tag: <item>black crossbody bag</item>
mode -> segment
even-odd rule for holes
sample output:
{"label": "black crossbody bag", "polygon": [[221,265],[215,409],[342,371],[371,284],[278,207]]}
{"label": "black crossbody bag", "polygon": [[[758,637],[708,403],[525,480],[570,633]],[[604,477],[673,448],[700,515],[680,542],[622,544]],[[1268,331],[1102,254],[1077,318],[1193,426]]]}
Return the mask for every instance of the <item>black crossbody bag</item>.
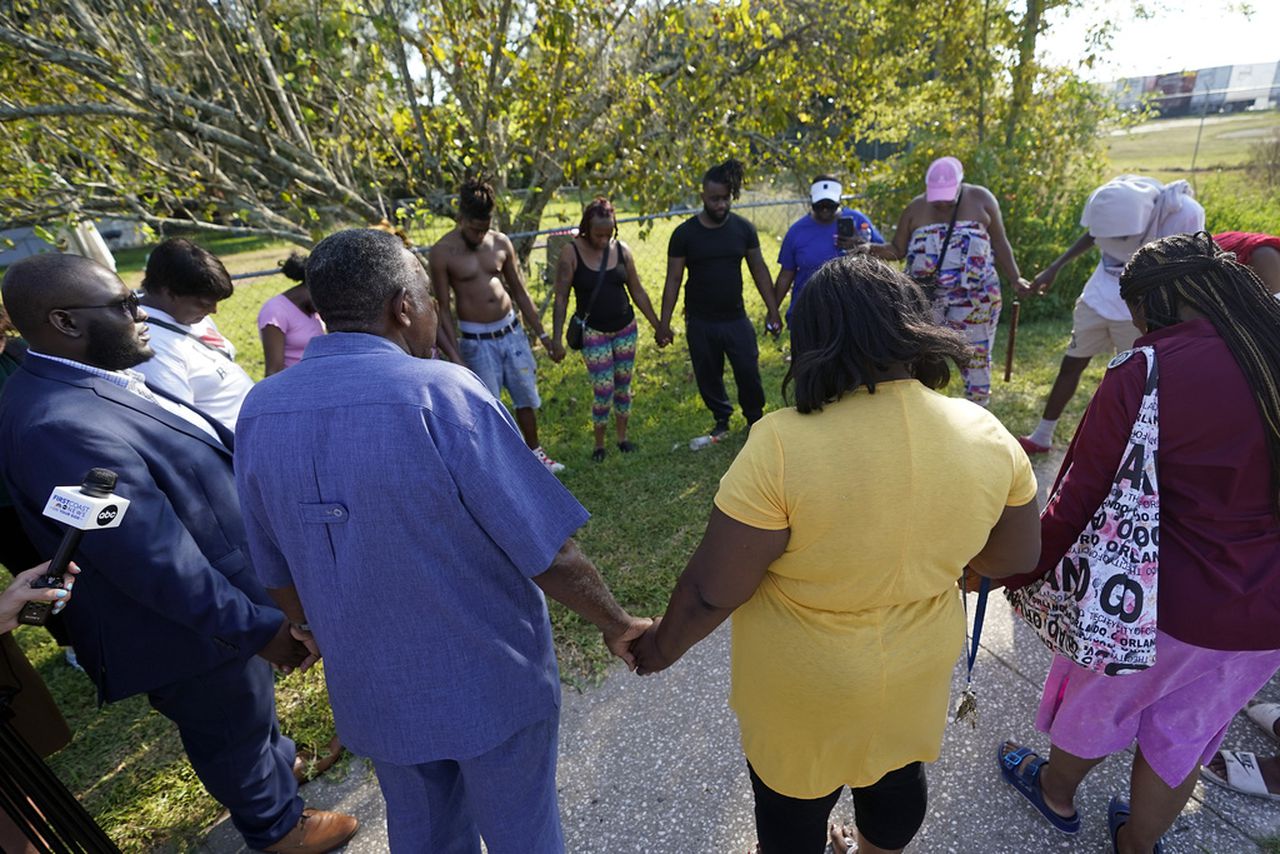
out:
{"label": "black crossbody bag", "polygon": [[583,339],[585,327],[595,301],[602,289],[605,274],[607,270],[607,262],[614,243],[611,240],[602,257],[595,287],[587,305],[585,314],[580,318],[576,313],[571,316],[566,333],[566,344],[568,348],[576,351],[582,349],[584,341]]}

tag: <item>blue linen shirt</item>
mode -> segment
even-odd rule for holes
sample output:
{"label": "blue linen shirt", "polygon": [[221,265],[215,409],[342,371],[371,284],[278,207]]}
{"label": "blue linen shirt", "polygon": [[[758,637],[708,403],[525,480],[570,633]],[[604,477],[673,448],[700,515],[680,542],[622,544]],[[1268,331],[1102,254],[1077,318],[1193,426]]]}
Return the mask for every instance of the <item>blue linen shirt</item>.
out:
{"label": "blue linen shirt", "polygon": [[562,543],[588,519],[588,513],[527,448],[507,411],[469,370],[446,362],[413,358],[382,337],[357,333],[333,333],[310,340],[301,362],[255,386],[246,399],[237,427],[235,470],[254,567],[266,588],[295,586],[324,657],[327,685],[339,735],[354,752],[385,762],[403,765],[479,756],[526,726],[559,713],[559,681],[545,598],[531,578],[547,570]]}
{"label": "blue linen shirt", "polygon": [[[786,314],[789,320],[794,305],[808,279],[827,261],[839,256],[842,252],[836,245],[837,223],[820,224],[811,215],[807,214],[790,226],[783,240],[778,257],[778,263],[782,269],[796,271],[789,305]],[[873,243],[883,243],[884,239],[868,218],[860,211],[842,207],[837,216],[848,216],[854,218],[856,230]]]}

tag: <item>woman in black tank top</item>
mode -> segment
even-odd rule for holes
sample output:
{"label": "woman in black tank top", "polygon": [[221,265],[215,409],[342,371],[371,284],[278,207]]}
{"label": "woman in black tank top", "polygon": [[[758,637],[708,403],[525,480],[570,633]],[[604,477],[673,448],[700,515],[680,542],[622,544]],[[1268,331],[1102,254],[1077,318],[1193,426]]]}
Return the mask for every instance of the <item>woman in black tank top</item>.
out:
{"label": "woman in black tank top", "polygon": [[565,354],[562,342],[570,287],[575,297],[574,316],[584,321],[582,354],[593,385],[592,419],[596,444],[591,458],[598,463],[606,457],[605,436],[609,413],[613,411],[618,449],[626,454],[637,449],[626,437],[631,402],[630,387],[638,334],[632,301],[655,330],[659,322],[646,292],[640,282],[633,257],[627,246],[617,239],[616,211],[607,199],[597,198],[586,207],[575,238],[562,249],[557,266],[553,320],[552,360],[561,361]]}

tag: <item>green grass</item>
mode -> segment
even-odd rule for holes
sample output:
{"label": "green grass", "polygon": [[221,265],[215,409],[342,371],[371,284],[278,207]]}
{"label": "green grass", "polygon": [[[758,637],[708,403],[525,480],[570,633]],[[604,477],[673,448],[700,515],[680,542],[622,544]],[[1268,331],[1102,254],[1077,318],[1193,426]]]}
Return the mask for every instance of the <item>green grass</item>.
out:
{"label": "green grass", "polygon": [[[560,366],[540,357],[540,387],[544,400],[539,425],[545,447],[569,467],[562,480],[593,514],[579,538],[587,554],[594,558],[619,600],[636,614],[661,614],[675,580],[700,537],[721,475],[741,445],[743,422],[736,415],[731,441],[698,453],[688,450],[687,440],[708,430],[711,420],[699,401],[682,338],[672,347],[659,351],[645,326],[636,368],[631,433],[641,452],[634,455],[611,454],[602,464],[591,464],[590,385],[582,361],[573,353]],[[59,651],[45,632],[22,628],[17,636],[52,690],[76,734],[71,745],[52,758],[51,764],[123,850],[190,850],[221,809],[203,790],[184,758],[174,729],[139,697],[98,709],[90,682],[64,665]],[[992,408],[1013,431],[1028,431],[1037,421],[1043,394],[1051,382],[1069,331],[1066,322],[1037,322],[1020,328],[1017,368],[1012,383],[995,382]],[[279,681],[277,699],[285,732],[305,744],[323,745],[333,732],[320,669]],[[609,661],[595,629],[553,602],[551,614],[564,680],[582,687],[599,679]],[[261,357],[254,320],[258,304],[288,284],[281,276],[242,285],[217,316],[222,329],[237,345],[250,372],[261,376]],[[657,223],[644,242],[635,226],[624,227],[623,237],[634,246],[650,296],[658,298],[667,237],[679,218]],[[761,365],[771,409],[781,406],[780,385],[785,371],[784,340],[761,339]],[[269,268],[289,247],[260,244],[224,259],[231,271]],[[1062,437],[1070,434],[1088,397],[1082,392],[1063,418]],[[776,257],[777,239],[762,215],[762,242],[766,259]],[[748,285],[749,310],[760,326],[764,307]],[[1103,367],[1098,363],[1085,375],[1085,392],[1097,383]],[[539,284],[534,297],[547,293]],[[125,269],[127,280],[139,273]]]}
{"label": "green grass", "polygon": [[1252,143],[1280,130],[1280,111],[1265,112],[1254,112],[1225,116],[1207,116],[1201,134],[1199,117],[1187,117],[1149,122],[1111,137],[1108,146],[1109,156],[1117,172],[1135,172],[1166,180],[1188,177],[1198,132],[1201,144],[1195,160],[1197,172],[1239,168],[1248,162]]}

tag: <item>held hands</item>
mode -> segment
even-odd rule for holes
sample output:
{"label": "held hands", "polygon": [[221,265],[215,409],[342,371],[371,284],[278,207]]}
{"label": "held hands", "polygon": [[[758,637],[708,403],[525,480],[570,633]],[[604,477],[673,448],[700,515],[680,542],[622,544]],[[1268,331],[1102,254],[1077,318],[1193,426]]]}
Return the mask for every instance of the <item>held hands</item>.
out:
{"label": "held hands", "polygon": [[[964,593],[977,593],[984,578],[970,568],[965,571],[957,582]],[[1004,587],[1006,582],[1002,579],[989,579],[989,589],[993,591]]]}
{"label": "held hands", "polygon": [[298,666],[298,672],[304,672],[321,659],[322,655],[314,636],[311,632],[291,623],[290,628],[290,633],[294,639],[302,643],[309,653],[307,658]]}
{"label": "held hands", "polygon": [[290,621],[286,617],[281,623],[275,635],[257,654],[266,660],[277,670],[288,675],[295,669],[308,669],[319,657],[318,647],[314,650],[299,640]]}
{"label": "held hands", "polygon": [[776,310],[768,313],[765,325],[765,332],[775,337],[780,335],[782,328],[782,322],[780,316]]}
{"label": "held hands", "polygon": [[634,642],[643,635],[654,622],[646,618],[637,618],[629,616],[624,620],[603,629],[604,640],[610,652],[624,661],[630,670],[635,671],[637,663],[633,653]]}
{"label": "held hands", "polygon": [[648,629],[632,646],[632,652],[636,661],[638,675],[645,676],[662,671],[674,663],[674,660],[663,654],[657,642],[657,635],[662,617],[652,620],[652,624]]}
{"label": "held hands", "polygon": [[[1055,281],[1057,273],[1057,269],[1051,266],[1037,275],[1031,282],[1027,292],[1042,295],[1048,291]],[[1018,292],[1022,292],[1020,283]]]}
{"label": "held hands", "polygon": [[558,363],[562,362],[566,354],[565,346],[558,340],[549,340],[547,343],[547,350],[550,357],[554,363]]}
{"label": "held hands", "polygon": [[660,348],[670,345],[674,340],[674,336],[670,328],[669,324],[660,324],[655,331],[655,341]]}
{"label": "held hands", "polygon": [[857,236],[845,236],[837,235],[835,239],[837,247],[847,254],[865,254],[870,252],[870,245],[868,241]]}

